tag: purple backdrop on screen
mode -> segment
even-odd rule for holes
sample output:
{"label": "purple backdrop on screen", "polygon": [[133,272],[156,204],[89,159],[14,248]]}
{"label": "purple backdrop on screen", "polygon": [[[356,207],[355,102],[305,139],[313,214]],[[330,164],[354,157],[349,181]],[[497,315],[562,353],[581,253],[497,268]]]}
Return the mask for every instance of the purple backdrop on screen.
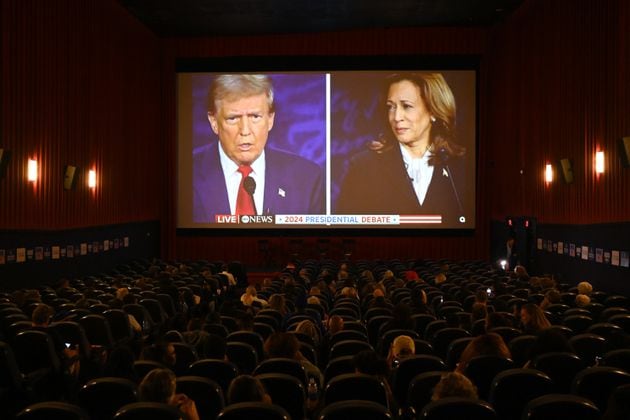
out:
{"label": "purple backdrop on screen", "polygon": [[[324,167],[325,163],[326,117],[325,99],[326,87],[325,74],[270,74],[274,88],[274,99],[276,111],[274,126],[269,135],[268,146],[300,155]],[[211,129],[207,117],[207,91],[214,75],[204,73],[192,75],[193,113],[193,150],[218,139]]]}

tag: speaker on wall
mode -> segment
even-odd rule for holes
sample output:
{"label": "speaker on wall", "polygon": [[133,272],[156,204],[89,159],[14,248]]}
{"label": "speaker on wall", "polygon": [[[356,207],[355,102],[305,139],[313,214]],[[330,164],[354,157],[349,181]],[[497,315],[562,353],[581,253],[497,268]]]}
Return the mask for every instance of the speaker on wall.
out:
{"label": "speaker on wall", "polygon": [[11,151],[9,151],[5,149],[0,149],[0,179],[3,179],[6,173],[6,169],[11,156]]}
{"label": "speaker on wall", "polygon": [[64,188],[65,190],[69,190],[73,189],[76,183],[77,173],[77,167],[72,165],[67,165],[64,169]]}
{"label": "speaker on wall", "polygon": [[619,140],[619,151],[621,162],[624,167],[630,167],[630,137],[624,137]]}
{"label": "speaker on wall", "polygon": [[560,160],[560,164],[562,171],[563,178],[565,182],[565,183],[569,184],[573,182],[573,172],[571,162],[568,158],[564,158]]}

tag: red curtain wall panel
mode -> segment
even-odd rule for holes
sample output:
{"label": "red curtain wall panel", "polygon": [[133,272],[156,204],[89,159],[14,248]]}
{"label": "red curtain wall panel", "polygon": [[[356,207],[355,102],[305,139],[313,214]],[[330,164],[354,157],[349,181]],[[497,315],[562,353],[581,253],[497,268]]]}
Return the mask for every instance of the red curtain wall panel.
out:
{"label": "red curtain wall panel", "polygon": [[[161,213],[161,195],[163,153],[160,135],[160,95],[159,40],[114,1],[64,0],[50,2],[35,0],[8,0],[2,2],[2,129],[0,147],[13,151],[6,178],[0,182],[0,229],[60,229],[158,219]],[[63,190],[64,167],[69,164],[78,167],[78,181],[74,191]],[[25,179],[27,157],[36,157],[39,164],[39,182],[30,186]],[[98,186],[93,192],[87,188],[87,169],[96,168]]]}
{"label": "red curtain wall panel", "polygon": [[[628,38],[628,5],[626,1],[609,0],[600,2],[582,1],[549,1],[530,0],[509,20],[495,30],[487,53],[489,86],[487,91],[490,153],[493,164],[487,175],[495,182],[496,194],[492,195],[492,217],[499,220],[509,214],[524,214],[536,216],[539,223],[582,224],[628,221],[630,216],[630,171],[621,167],[616,144],[619,138],[630,133],[630,84]],[[543,181],[544,163],[557,164],[562,157],[572,159],[575,183],[566,186],[557,165],[554,182],[547,186]],[[606,172],[602,175],[594,174],[594,154],[598,149],[606,152]]]}

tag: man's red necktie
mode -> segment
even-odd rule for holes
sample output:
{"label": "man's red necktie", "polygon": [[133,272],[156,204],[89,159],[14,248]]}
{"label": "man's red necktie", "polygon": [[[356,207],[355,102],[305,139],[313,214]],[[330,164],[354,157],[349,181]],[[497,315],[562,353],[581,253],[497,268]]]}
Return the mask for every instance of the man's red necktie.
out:
{"label": "man's red necktie", "polygon": [[241,215],[254,215],[254,204],[253,197],[245,190],[244,185],[244,179],[249,176],[252,171],[251,166],[247,165],[241,165],[238,169],[242,176],[238,191],[235,214],[240,216]]}

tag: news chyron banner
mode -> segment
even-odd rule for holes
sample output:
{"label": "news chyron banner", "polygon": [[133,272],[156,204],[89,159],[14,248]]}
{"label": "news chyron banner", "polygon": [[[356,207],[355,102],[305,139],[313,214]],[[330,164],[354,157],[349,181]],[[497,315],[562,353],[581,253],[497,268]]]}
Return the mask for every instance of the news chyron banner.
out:
{"label": "news chyron banner", "polygon": [[219,224],[236,224],[243,225],[247,224],[288,225],[318,225],[322,226],[341,225],[352,225],[356,226],[367,225],[375,225],[390,226],[409,224],[442,224],[442,216],[438,215],[327,215],[243,215],[239,216],[235,215],[216,215],[215,222]]}

